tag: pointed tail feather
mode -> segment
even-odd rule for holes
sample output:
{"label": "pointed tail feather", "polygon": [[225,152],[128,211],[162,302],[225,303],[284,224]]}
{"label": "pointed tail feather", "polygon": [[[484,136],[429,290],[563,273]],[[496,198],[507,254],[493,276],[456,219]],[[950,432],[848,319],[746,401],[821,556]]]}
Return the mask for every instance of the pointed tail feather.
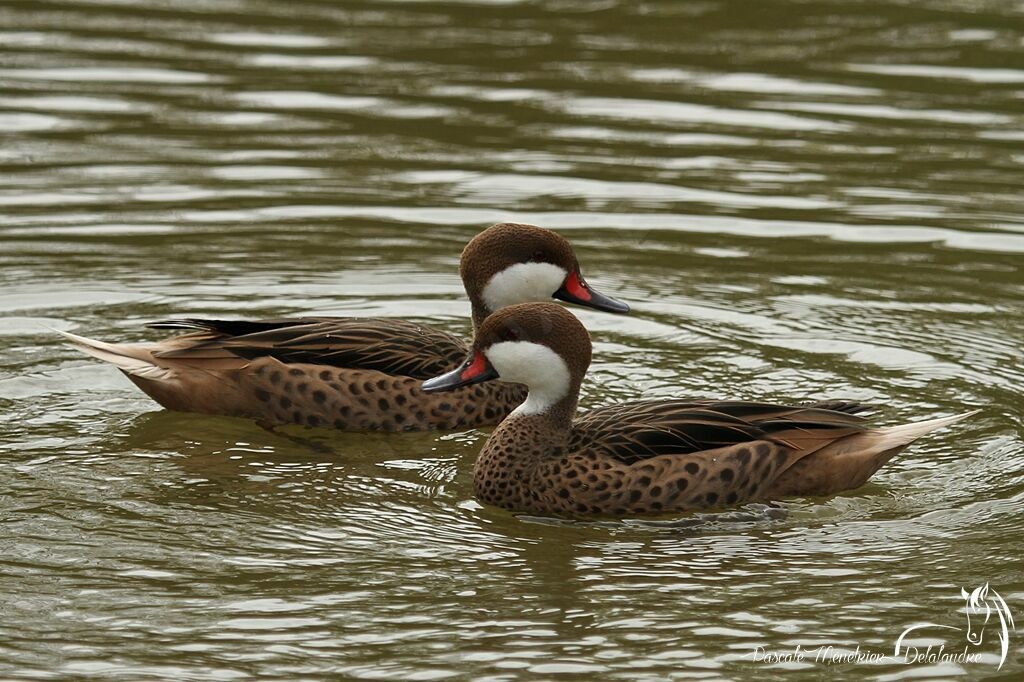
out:
{"label": "pointed tail feather", "polygon": [[874,429],[869,432],[879,449],[886,450],[891,448],[905,446],[924,435],[979,413],[982,410],[974,410],[966,413],[906,424],[897,426]]}
{"label": "pointed tail feather", "polygon": [[113,344],[91,339],[67,332],[56,330],[52,330],[65,338],[70,345],[87,354],[98,359],[111,363],[127,374],[138,377],[155,381],[167,380],[174,377],[174,371],[154,363],[151,352],[140,345],[130,344]]}
{"label": "pointed tail feather", "polygon": [[806,438],[798,444],[806,453],[778,477],[765,496],[772,498],[796,495],[801,496],[824,496],[860,487],[880,468],[908,445],[925,434],[977,414],[979,409],[967,413],[896,426],[860,431],[827,443],[815,442],[813,438]]}
{"label": "pointed tail feather", "polygon": [[820,453],[829,456],[856,454],[863,457],[876,456],[883,452],[888,453],[887,459],[897,452],[925,434],[949,425],[978,413],[980,409],[965,413],[890,427],[872,428],[846,434],[824,432],[821,436],[811,431],[805,432],[794,431],[778,434],[779,439],[793,444],[807,454]]}

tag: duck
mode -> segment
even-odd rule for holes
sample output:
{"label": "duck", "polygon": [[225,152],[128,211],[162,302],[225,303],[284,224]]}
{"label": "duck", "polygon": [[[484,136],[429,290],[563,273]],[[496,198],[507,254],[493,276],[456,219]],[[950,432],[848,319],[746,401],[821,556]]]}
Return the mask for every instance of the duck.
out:
{"label": "duck", "polygon": [[682,512],[777,500],[781,498],[830,496],[862,486],[878,469],[920,436],[971,416],[973,412],[884,428],[870,428],[864,415],[870,408],[855,401],[834,400],[804,405],[783,405],[735,400],[687,399],[643,400],[605,406],[577,415],[578,394],[591,360],[591,337],[577,318],[559,306],[547,302],[507,306],[490,315],[477,330],[468,356],[459,368],[422,383],[426,393],[439,393],[498,379],[525,385],[529,395],[490,434],[473,467],[473,493],[483,502],[519,512],[576,516],[622,516]]}
{"label": "duck", "polygon": [[[75,348],[117,367],[141,390],[166,409],[255,419],[263,426],[291,424],[355,431],[457,430],[496,424],[527,397],[525,386],[504,382],[458,390],[450,396],[429,395],[420,390],[421,381],[458,366],[468,350],[467,342],[445,331],[401,319],[354,317],[302,317],[273,319],[239,320],[187,318],[157,321],[146,325],[151,328],[186,332],[163,340],[145,343],[110,343],[58,331]],[[470,240],[461,254],[459,269],[469,299],[474,329],[491,313],[513,303],[555,299],[613,313],[628,313],[629,306],[592,288],[584,278],[570,241],[548,229],[520,223],[499,223],[484,230]]]}

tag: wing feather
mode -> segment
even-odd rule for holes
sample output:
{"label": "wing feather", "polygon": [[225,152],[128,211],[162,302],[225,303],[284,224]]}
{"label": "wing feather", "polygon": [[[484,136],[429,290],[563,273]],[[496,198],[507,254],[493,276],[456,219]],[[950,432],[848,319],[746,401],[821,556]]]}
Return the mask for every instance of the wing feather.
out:
{"label": "wing feather", "polygon": [[[620,404],[594,409],[575,420],[569,446],[570,450],[597,450],[628,464],[652,457],[669,454],[689,454],[757,440],[769,440],[791,447],[797,447],[792,441],[830,440],[863,430],[865,420],[855,413],[868,409],[856,403],[836,402],[791,406],[741,401],[679,400],[652,400]],[[840,410],[828,409],[832,404],[844,408]]]}
{"label": "wing feather", "polygon": [[284,363],[309,363],[356,369],[372,369],[390,374],[426,379],[451,370],[464,360],[468,348],[461,339],[445,332],[407,321],[387,318],[303,318],[247,321],[200,319],[189,318],[151,323],[152,328],[192,330],[190,334],[178,338],[173,348],[155,354],[159,357],[184,361],[215,358],[230,355],[252,360],[261,357],[272,357]]}

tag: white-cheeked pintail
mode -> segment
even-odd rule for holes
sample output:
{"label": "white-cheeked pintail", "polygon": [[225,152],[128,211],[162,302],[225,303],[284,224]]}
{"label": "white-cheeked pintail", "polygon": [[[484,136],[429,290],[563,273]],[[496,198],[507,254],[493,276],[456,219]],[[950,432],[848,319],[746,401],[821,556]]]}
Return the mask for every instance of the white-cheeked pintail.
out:
{"label": "white-cheeked pintail", "polygon": [[[114,344],[62,333],[74,346],[92,356],[113,364],[149,396],[168,409],[253,418],[269,424],[294,423],[356,431],[450,430],[498,423],[526,397],[524,386],[503,382],[464,388],[449,396],[427,395],[420,388],[421,381],[459,366],[466,354],[467,342],[443,331],[399,319],[306,317],[289,319],[241,320],[191,319],[165,320],[147,326],[159,329],[190,330],[186,334],[153,343]],[[555,298],[606,311],[625,314],[629,307],[588,287],[570,243],[554,232],[531,225],[505,223],[492,226],[474,237],[463,250],[459,271],[470,300],[474,329],[492,312],[507,305]]]}
{"label": "white-cheeked pintail", "polygon": [[790,406],[738,401],[650,400],[607,406],[576,416],[578,393],[591,359],[591,341],[585,328],[571,313],[549,302],[508,306],[492,314],[478,329],[467,359],[460,368],[422,384],[425,392],[443,392],[498,378],[528,386],[528,398],[491,433],[474,466],[474,491],[482,501],[517,511],[579,515],[632,515],[711,508],[795,496],[825,496],[860,487],[885,463],[918,437],[975,413],[970,413],[884,428],[869,428],[861,414],[869,408],[854,402],[836,401],[800,406]]}

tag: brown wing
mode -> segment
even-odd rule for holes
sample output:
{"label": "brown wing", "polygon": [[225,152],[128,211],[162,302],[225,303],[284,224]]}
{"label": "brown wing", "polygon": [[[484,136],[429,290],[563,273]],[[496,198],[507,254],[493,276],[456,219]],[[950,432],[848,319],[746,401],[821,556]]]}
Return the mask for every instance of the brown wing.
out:
{"label": "brown wing", "polygon": [[829,441],[864,429],[864,419],[855,413],[869,409],[856,403],[835,402],[804,406],[787,406],[737,401],[717,401],[655,400],[620,404],[594,409],[575,420],[569,447],[570,451],[595,450],[628,464],[659,455],[690,454],[750,441],[767,440],[801,448],[805,440]]}
{"label": "brown wing", "polygon": [[383,318],[296,318],[252,321],[193,319],[160,321],[147,326],[162,329],[189,329],[195,332],[178,338],[169,350],[155,353],[156,357],[186,360],[222,357],[227,354],[247,359],[271,356],[284,363],[309,363],[356,369],[375,370],[389,374],[425,379],[450,371],[465,359],[467,347],[461,339],[445,332],[403,320]]}

